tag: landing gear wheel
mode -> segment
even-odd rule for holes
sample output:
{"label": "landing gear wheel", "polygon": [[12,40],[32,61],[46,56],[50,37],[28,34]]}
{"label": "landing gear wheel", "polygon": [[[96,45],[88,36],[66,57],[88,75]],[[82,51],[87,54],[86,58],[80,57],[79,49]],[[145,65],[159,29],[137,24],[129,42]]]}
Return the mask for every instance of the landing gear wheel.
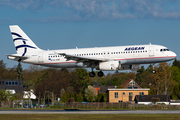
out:
{"label": "landing gear wheel", "polygon": [[156,72],[156,70],[155,70],[152,71],[154,75]]}
{"label": "landing gear wheel", "polygon": [[89,75],[90,77],[94,77],[95,75],[95,73],[93,71],[89,73]]}
{"label": "landing gear wheel", "polygon": [[96,74],[100,77],[101,77],[105,74],[101,71],[100,71]]}

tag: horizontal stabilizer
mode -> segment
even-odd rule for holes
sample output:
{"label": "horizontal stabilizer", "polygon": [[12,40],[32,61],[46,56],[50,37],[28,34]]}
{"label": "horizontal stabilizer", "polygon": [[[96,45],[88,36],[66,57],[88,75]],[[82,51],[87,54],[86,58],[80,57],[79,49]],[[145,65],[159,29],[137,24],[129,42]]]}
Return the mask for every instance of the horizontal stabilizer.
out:
{"label": "horizontal stabilizer", "polygon": [[8,59],[15,60],[20,62],[22,60],[28,59],[28,57],[26,56],[14,55],[6,55]]}

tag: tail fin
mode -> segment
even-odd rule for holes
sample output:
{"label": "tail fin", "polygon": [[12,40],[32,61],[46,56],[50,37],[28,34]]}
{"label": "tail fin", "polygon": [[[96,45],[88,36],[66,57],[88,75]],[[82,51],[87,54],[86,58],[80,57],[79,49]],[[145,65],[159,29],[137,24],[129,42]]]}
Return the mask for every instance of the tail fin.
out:
{"label": "tail fin", "polygon": [[33,52],[42,51],[41,49],[37,47],[34,43],[22,30],[18,25],[13,25],[8,27],[10,27],[10,29],[13,40],[17,53],[17,54],[21,54],[23,57],[26,53],[30,52]]}

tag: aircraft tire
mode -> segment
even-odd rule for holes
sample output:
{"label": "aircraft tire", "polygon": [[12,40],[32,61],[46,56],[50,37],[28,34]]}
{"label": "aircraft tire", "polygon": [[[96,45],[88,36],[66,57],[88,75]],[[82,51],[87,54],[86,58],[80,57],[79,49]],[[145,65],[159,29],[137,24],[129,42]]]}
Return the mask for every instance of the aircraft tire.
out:
{"label": "aircraft tire", "polygon": [[95,75],[95,73],[93,71],[89,73],[89,75],[90,77],[94,77]]}
{"label": "aircraft tire", "polygon": [[105,74],[101,71],[100,71],[96,74],[100,77],[101,77]]}

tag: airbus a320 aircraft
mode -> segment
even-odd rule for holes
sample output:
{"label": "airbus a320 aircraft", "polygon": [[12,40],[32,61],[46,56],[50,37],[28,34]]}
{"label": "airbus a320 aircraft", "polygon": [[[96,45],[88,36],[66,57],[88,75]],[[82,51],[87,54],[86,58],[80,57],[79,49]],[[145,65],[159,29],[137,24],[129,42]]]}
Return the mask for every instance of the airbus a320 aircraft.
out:
{"label": "airbus a320 aircraft", "polygon": [[80,67],[91,68],[92,70],[89,74],[90,77],[94,77],[96,73],[92,71],[95,69],[100,71],[96,74],[100,77],[104,75],[102,71],[109,71],[124,70],[131,69],[133,64],[152,64],[156,63],[169,61],[174,59],[176,58],[176,54],[168,49],[169,48],[159,45],[151,45],[153,44],[145,45],[124,46],[108,47],[102,47],[75,49],[50,50],[43,50],[37,47],[31,39],[22,31],[20,27],[16,25],[11,25],[10,29],[17,54],[7,55],[8,59],[31,64],[50,67],[63,68],[73,68]]}

